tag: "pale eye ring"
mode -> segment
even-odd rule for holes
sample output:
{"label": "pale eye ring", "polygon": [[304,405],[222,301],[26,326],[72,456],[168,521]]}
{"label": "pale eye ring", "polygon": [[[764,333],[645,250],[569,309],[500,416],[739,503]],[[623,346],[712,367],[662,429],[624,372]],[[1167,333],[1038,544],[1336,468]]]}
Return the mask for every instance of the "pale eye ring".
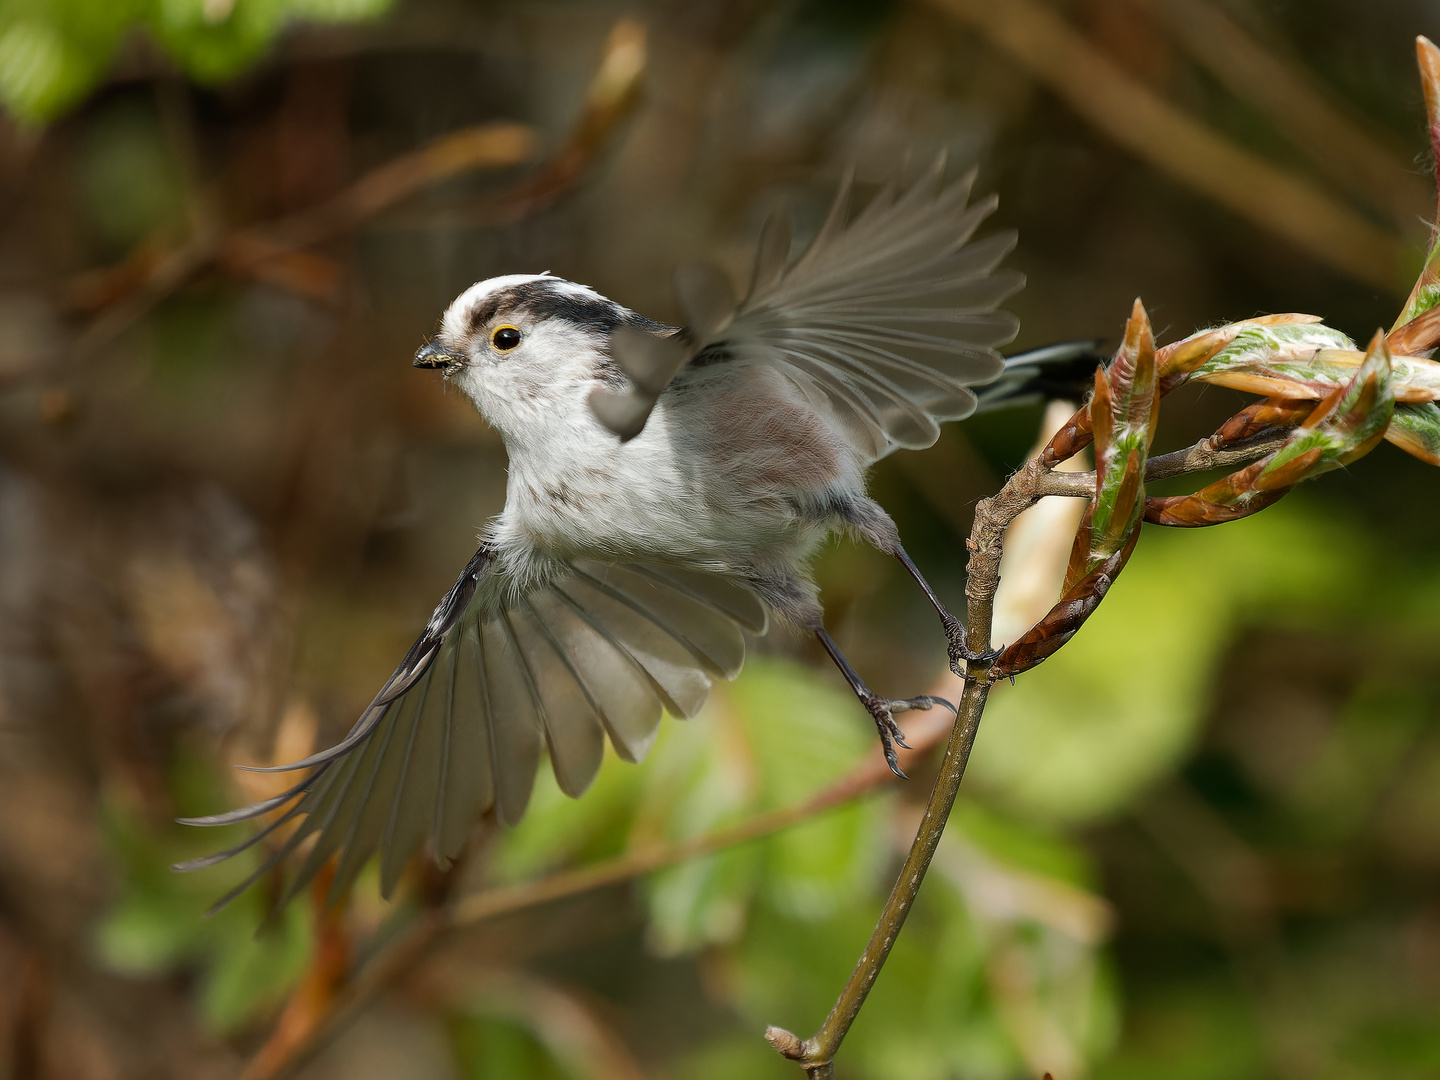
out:
{"label": "pale eye ring", "polygon": [[492,332],[490,340],[493,347],[500,351],[508,351],[515,348],[520,344],[522,336],[518,328],[508,324],[496,327]]}

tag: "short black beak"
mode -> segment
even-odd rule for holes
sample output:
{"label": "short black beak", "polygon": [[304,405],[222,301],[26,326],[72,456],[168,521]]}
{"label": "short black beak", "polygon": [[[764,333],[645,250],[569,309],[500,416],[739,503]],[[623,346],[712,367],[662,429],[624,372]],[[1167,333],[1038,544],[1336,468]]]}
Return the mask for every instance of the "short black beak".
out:
{"label": "short black beak", "polygon": [[420,368],[442,368],[458,361],[460,358],[447,351],[441,343],[432,341],[423,346],[416,354],[413,361],[413,366]]}

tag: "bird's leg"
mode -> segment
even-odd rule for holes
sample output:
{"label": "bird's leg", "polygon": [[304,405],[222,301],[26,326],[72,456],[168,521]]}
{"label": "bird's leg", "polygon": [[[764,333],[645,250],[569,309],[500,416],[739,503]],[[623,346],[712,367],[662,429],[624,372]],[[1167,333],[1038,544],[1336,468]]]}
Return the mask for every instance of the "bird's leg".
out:
{"label": "bird's leg", "polygon": [[893,718],[894,713],[915,710],[927,710],[938,704],[954,712],[956,707],[944,699],[928,695],[905,699],[886,699],[872,692],[852,667],[835,642],[822,627],[815,627],[814,633],[849,684],[853,691],[875,721],[887,764],[893,773],[900,778],[908,778],[899,766],[895,746],[910,748],[904,739],[904,734]]}
{"label": "bird's leg", "polygon": [[[949,659],[952,672],[958,676],[964,677],[969,666],[979,663],[984,664],[994,660],[1000,653],[1001,649],[990,649],[983,653],[976,653],[968,648],[965,628],[958,618],[949,612],[897,539],[889,553],[896,558],[921,588],[939,615],[947,637]],[[966,667],[961,667],[962,660]]]}
{"label": "bird's leg", "polygon": [[883,508],[867,497],[849,497],[832,499],[833,510],[846,524],[871,545],[897,559],[919,585],[939,615],[947,638],[947,649],[951,670],[958,676],[964,677],[968,668],[976,664],[986,664],[1000,654],[998,650],[977,653],[969,649],[964,625],[945,606],[901,545],[897,527]]}

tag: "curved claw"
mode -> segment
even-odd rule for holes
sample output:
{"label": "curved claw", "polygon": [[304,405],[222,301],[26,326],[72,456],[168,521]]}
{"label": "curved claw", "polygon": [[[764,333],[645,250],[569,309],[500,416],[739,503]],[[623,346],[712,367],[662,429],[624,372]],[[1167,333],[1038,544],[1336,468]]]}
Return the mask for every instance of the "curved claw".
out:
{"label": "curved claw", "polygon": [[898,766],[898,758],[892,748],[886,754],[886,762],[891,772],[900,779],[905,780],[909,779],[908,775]]}
{"label": "curved claw", "polygon": [[986,666],[993,662],[1003,651],[1004,646],[988,649],[982,652],[974,652],[968,646],[967,634],[964,626],[952,615],[944,618],[943,623],[948,642],[948,654],[952,672],[961,678],[965,677],[969,668],[977,665]]}
{"label": "curved claw", "polygon": [[[882,727],[880,731],[883,752],[888,767],[895,776],[903,780],[909,780],[908,776],[900,767],[898,763],[898,756],[892,743],[890,734]],[[902,740],[896,739],[901,746],[910,749]]]}
{"label": "curved claw", "polygon": [[879,711],[871,710],[884,739],[893,739],[894,743],[903,748],[912,749],[905,741],[904,734],[894,719],[892,714],[893,702],[883,700],[877,703]]}

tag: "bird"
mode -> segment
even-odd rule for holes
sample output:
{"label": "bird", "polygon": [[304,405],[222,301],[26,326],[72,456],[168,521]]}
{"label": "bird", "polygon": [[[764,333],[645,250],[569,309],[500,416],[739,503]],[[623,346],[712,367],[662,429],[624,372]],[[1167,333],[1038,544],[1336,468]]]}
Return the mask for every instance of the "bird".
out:
{"label": "bird", "polygon": [[457,858],[482,814],[513,824],[523,815],[542,756],[565,794],[580,797],[599,770],[607,739],[620,759],[638,763],[654,741],[663,713],[693,718],[714,682],[739,674],[749,635],[764,634],[771,617],[816,637],[875,724],[887,763],[901,777],[895,747],[906,745],[896,714],[951,704],[930,695],[890,699],[872,691],[827,632],[809,560],[828,535],[846,532],[898,560],[936,610],[957,675],[971,662],[961,621],[949,612],[903,547],[893,519],[866,493],[866,470],[894,450],[928,448],[946,423],[989,406],[1043,392],[1054,379],[1094,374],[1093,342],[1074,342],[1005,359],[996,351],[1018,333],[1017,317],[999,307],[1025,280],[1000,264],[1017,241],[1013,230],[974,236],[998,204],[995,196],[971,201],[975,171],[948,181],[942,157],[913,181],[885,184],[852,217],[853,175],[844,178],[827,217],[801,252],[793,256],[788,218],[773,213],[760,232],[750,289],[738,300],[725,274],[709,263],[682,267],[673,278],[684,326],[657,323],[582,285],[546,273],[499,276],[471,285],[452,302],[412,363],[441,371],[502,437],[509,458],[505,506],[409,651],[341,742],[297,762],[256,771],[299,771],[305,775],[279,795],[233,811],[182,821],[207,827],[276,816],[237,847],[176,866],[191,871],[232,857],[294,822],[254,873],[218,902],[220,907],[314,838],[289,880],[288,900],[335,857],[330,897],[340,897],[378,850],[382,894],[389,896],[410,858],[424,848],[442,866]]}

